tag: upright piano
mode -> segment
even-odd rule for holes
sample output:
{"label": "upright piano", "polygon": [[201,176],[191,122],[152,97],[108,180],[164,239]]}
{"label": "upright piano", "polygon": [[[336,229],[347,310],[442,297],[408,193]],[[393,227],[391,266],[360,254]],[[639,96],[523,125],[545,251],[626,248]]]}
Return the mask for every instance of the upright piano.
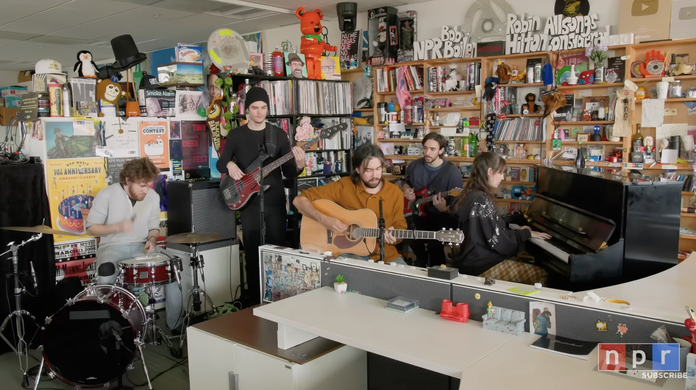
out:
{"label": "upright piano", "polygon": [[[520,224],[527,224],[534,230],[546,232],[553,237],[548,240],[532,238],[526,248],[535,258],[535,262],[549,271],[549,286],[576,291],[602,287],[646,277],[667,269],[677,264],[678,254],[682,183],[635,179],[610,173],[571,167],[552,167],[540,166],[537,193]],[[510,224],[511,229],[520,225]]]}

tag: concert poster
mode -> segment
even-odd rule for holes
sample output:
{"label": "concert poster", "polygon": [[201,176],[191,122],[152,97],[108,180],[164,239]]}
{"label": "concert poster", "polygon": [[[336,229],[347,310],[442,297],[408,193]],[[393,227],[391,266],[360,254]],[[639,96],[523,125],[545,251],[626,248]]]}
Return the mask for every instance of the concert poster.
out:
{"label": "concert poster", "polygon": [[[89,158],[87,159],[72,159],[50,160],[46,161],[46,172],[49,203],[51,215],[51,225],[54,229],[82,234],[82,238],[91,238],[84,234],[84,224],[95,196],[101,190],[106,187],[106,164],[104,158]],[[54,235],[54,242],[60,242],[77,240],[79,236]]]}
{"label": "concert poster", "polygon": [[182,151],[182,157],[183,167],[184,171],[209,168],[209,154],[208,150],[209,140],[209,135],[206,122],[202,121],[181,121]]}
{"label": "concert poster", "polygon": [[83,287],[95,280],[96,276],[96,239],[90,238],[91,239],[62,244],[55,244],[54,249],[56,264],[56,283],[67,277],[80,277]]}
{"label": "concert poster", "polygon": [[128,158],[117,158],[107,158],[107,164],[106,179],[107,185],[111,185],[120,181],[120,173],[123,166],[126,162],[134,159],[136,157]]}
{"label": "concert poster", "polygon": [[143,121],[139,122],[140,152],[140,157],[148,157],[154,164],[158,168],[163,171],[169,171],[169,128],[168,121],[164,120],[156,121]]}

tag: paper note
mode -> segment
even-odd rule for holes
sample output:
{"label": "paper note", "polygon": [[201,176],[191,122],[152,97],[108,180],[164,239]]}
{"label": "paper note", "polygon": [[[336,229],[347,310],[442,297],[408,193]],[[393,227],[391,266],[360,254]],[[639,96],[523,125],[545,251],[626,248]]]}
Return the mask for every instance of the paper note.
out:
{"label": "paper note", "polygon": [[656,141],[660,141],[664,139],[670,140],[668,139],[672,136],[679,136],[683,137],[688,135],[687,124],[683,123],[679,124],[662,124],[656,128]]}
{"label": "paper note", "polygon": [[508,289],[508,291],[519,294],[526,295],[530,295],[536,293],[537,293],[541,290],[538,290],[532,286],[519,286],[521,287],[517,287]]}
{"label": "paper note", "polygon": [[664,121],[664,113],[665,99],[644,99],[642,105],[642,118],[641,123],[642,127],[657,127],[662,125]]}

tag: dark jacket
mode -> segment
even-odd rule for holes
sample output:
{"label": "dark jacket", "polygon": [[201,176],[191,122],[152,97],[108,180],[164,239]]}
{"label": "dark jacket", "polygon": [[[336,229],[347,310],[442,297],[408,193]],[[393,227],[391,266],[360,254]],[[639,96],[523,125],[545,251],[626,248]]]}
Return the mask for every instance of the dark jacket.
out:
{"label": "dark jacket", "polygon": [[504,220],[498,214],[495,204],[491,198],[482,191],[474,191],[465,198],[461,207],[453,212],[458,217],[459,225],[465,236],[459,255],[455,258],[454,263],[462,273],[470,275],[479,275],[499,263],[514,256],[524,249],[524,244],[531,236],[531,232],[527,230],[510,230]]}

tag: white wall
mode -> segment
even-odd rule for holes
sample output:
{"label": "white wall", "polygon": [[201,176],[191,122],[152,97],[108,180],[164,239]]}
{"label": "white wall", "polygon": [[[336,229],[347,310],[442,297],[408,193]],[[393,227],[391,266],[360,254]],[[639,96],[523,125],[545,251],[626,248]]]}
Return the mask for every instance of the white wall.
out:
{"label": "white wall", "polygon": [[[463,24],[466,13],[475,0],[448,1],[444,0],[436,0],[397,7],[400,12],[410,10],[417,11],[417,40],[431,39],[439,36],[441,25],[447,25],[451,26]],[[289,40],[299,53],[300,34],[299,19],[297,24],[263,31],[264,50],[272,50],[276,46],[280,46],[282,41]],[[592,0],[590,12],[598,14],[600,18],[599,26],[612,25],[611,34],[618,33],[618,24],[620,11],[619,6],[620,2],[615,0]],[[547,17],[553,15],[555,0],[506,0],[518,16],[525,12],[533,16]],[[328,40],[330,44],[336,46],[340,44],[340,31],[338,25],[338,18],[324,18],[323,23],[329,30]],[[358,15],[357,29],[367,29],[367,15],[364,11]],[[504,16],[501,11],[502,20],[505,21]]]}
{"label": "white wall", "polygon": [[19,72],[17,71],[0,71],[0,87],[10,86],[19,84],[18,83],[18,78]]}

